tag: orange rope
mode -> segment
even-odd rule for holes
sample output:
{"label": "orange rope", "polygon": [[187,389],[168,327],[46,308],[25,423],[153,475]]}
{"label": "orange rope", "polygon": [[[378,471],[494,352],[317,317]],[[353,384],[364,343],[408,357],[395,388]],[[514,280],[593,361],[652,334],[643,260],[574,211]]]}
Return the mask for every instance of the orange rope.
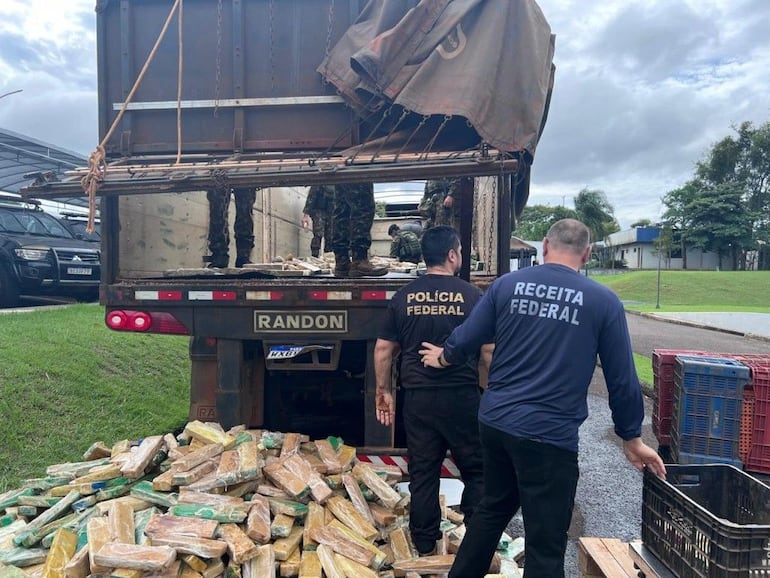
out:
{"label": "orange rope", "polygon": [[84,191],[89,197],[89,216],[86,232],[93,233],[94,227],[96,204],[96,192],[106,176],[107,168],[105,146],[112,136],[123,117],[127,108],[145,75],[155,55],[180,4],[181,0],[176,0],[170,11],[158,37],[121,109],[103,139],[94,152],[89,155],[88,168],[88,173],[81,181]]}

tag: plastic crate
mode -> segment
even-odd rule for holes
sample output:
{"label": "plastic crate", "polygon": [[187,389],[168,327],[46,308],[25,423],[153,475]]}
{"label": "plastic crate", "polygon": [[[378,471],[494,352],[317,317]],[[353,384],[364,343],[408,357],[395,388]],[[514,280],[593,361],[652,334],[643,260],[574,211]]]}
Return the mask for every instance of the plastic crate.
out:
{"label": "plastic crate", "polygon": [[754,394],[754,403],[752,421],[751,449],[745,464],[745,469],[752,472],[766,474],[770,474],[770,367],[763,367],[751,365],[751,383]]}
{"label": "plastic crate", "polygon": [[672,456],[676,463],[685,464],[727,463],[740,467],[739,446],[741,427],[741,407],[744,387],[749,380],[749,369],[740,363],[726,358],[686,356],[677,356],[675,364],[675,382],[671,442]]}
{"label": "plastic crate", "polygon": [[770,577],[768,550],[770,546],[770,488],[737,468],[727,465],[667,465],[667,480],[660,479],[648,470],[644,473],[642,508],[642,541],[678,578],[707,578]]}
{"label": "plastic crate", "polygon": [[741,414],[741,419],[739,443],[739,457],[745,466],[752,448],[753,428],[754,402],[754,394],[752,388],[746,387],[744,390]]}
{"label": "plastic crate", "polygon": [[752,366],[763,367],[770,367],[770,354],[730,354],[729,357],[750,367]]}
{"label": "plastic crate", "polygon": [[673,410],[674,364],[677,355],[712,356],[716,354],[712,353],[694,350],[674,349],[655,349],[652,353],[653,385],[652,431],[658,441],[659,445],[668,447],[671,443],[671,422]]}

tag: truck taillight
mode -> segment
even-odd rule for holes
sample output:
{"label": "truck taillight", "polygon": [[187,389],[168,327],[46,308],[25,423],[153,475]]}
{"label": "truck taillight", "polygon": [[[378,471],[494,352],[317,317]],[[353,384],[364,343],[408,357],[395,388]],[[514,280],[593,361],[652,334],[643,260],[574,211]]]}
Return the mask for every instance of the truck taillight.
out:
{"label": "truck taillight", "polygon": [[167,334],[178,334],[182,335],[189,334],[189,330],[170,313],[157,312],[149,313],[140,311],[122,310],[115,310],[107,313],[105,320],[106,325],[111,329],[118,331],[137,332],[147,332]]}

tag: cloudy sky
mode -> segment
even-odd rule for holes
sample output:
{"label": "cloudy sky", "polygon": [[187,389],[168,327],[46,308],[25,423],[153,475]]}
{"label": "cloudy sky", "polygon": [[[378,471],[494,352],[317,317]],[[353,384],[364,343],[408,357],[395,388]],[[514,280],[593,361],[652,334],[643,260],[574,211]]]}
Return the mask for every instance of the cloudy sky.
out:
{"label": "cloudy sky", "polygon": [[[538,0],[556,36],[556,81],[548,123],[534,162],[531,203],[571,206],[573,197],[584,187],[605,190],[623,227],[642,217],[656,220],[663,210],[660,197],[692,176],[694,165],[713,143],[732,133],[730,128],[746,120],[759,124],[770,121],[770,0]],[[85,155],[97,144],[94,0],[1,0],[0,5],[0,126]],[[23,92],[1,97],[20,88]]]}

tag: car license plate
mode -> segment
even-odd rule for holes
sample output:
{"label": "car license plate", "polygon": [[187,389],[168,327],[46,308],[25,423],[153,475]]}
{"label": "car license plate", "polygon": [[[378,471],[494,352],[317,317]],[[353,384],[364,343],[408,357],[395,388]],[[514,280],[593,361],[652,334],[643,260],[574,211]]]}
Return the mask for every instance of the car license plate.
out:
{"label": "car license plate", "polygon": [[303,346],[287,346],[280,345],[276,346],[271,346],[267,355],[267,360],[284,359],[290,359],[300,354],[303,350]]}
{"label": "car license plate", "polygon": [[88,267],[67,267],[67,274],[72,275],[86,275],[90,276],[92,273],[92,268]]}

